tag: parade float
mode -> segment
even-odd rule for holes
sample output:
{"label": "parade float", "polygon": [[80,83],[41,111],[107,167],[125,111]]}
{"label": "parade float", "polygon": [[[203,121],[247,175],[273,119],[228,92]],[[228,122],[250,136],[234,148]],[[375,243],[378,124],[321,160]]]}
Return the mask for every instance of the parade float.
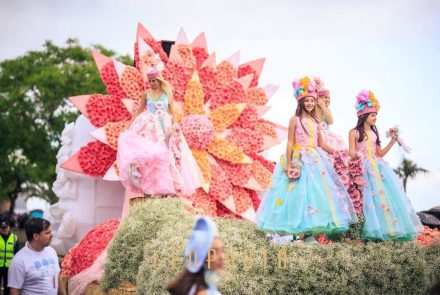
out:
{"label": "parade float", "polygon": [[[72,294],[99,294],[101,290],[114,294],[164,294],[166,285],[182,268],[184,242],[191,230],[194,214],[202,214],[214,217],[227,250],[227,264],[220,289],[223,294],[352,293],[360,292],[399,293],[410,290],[414,294],[426,292],[440,274],[440,246],[435,244],[435,234],[428,228],[419,242],[435,246],[422,247],[415,243],[364,243],[359,241],[359,228],[352,229],[351,237],[336,237],[337,241],[352,241],[342,244],[321,237],[322,246],[296,244],[280,246],[270,244],[263,233],[256,231],[253,222],[260,200],[259,194],[269,188],[274,164],[263,157],[262,153],[286,137],[286,129],[262,117],[269,108],[268,102],[276,89],[274,85],[260,86],[259,79],[264,63],[264,58],[240,64],[239,52],[225,60],[217,62],[215,53],[209,53],[204,33],[200,34],[193,42],[189,42],[184,31],[180,31],[169,55],[147,29],[139,24],[134,49],[134,66],[122,64],[97,52],[92,53],[100,75],[107,89],[107,94],[86,94],[69,98],[82,114],[75,123],[67,125],[62,136],[62,146],[58,155],[58,177],[53,189],[61,199],[45,213],[54,226],[54,246],[60,255],[64,255],[62,273]],[[159,58],[165,65],[162,75],[173,87],[176,119],[197,163],[203,179],[202,186],[192,197],[181,199],[174,196],[160,197],[139,195],[131,200],[129,214],[120,222],[113,219],[121,217],[125,191],[119,180],[116,160],[118,136],[126,127],[139,106],[139,101],[149,87],[144,70],[145,65],[152,57]],[[359,212],[362,205],[353,188],[351,194]],[[353,187],[353,181],[346,180],[347,188]]]}

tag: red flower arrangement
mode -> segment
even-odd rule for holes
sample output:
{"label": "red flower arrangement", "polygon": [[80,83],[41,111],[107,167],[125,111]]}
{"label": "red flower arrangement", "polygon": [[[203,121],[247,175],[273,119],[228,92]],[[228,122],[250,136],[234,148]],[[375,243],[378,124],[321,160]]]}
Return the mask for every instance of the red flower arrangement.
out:
{"label": "red flower arrangement", "polygon": [[78,159],[81,167],[86,174],[93,176],[100,176],[105,174],[105,173],[111,166],[116,159],[116,151],[110,147],[98,141],[92,141],[85,146],[80,148]]}
{"label": "red flower arrangement", "polygon": [[187,74],[183,66],[173,62],[169,62],[166,67],[162,73],[164,79],[168,81],[172,85],[174,98],[177,101],[183,101],[187,86],[191,76]]}
{"label": "red flower arrangement", "polygon": [[78,243],[68,251],[63,260],[61,268],[61,275],[66,278],[69,278],[81,272],[91,266],[96,259],[108,245],[112,239],[119,226],[119,221],[115,219],[112,219],[96,226],[86,234],[86,236]]}
{"label": "red flower arrangement", "polygon": [[233,143],[242,148],[245,153],[248,154],[254,152],[260,152],[262,149],[264,141],[263,136],[258,132],[252,129],[233,128],[231,133],[227,136],[227,140]]}
{"label": "red flower arrangement", "polygon": [[86,105],[87,116],[92,124],[97,127],[101,127],[110,122],[116,122],[123,121],[127,120],[131,118],[130,114],[123,104],[120,99],[113,95],[95,94],[91,96]]}
{"label": "red flower arrangement", "polygon": [[246,102],[257,105],[265,105],[268,101],[268,99],[265,92],[262,88],[258,88],[254,87],[255,88],[249,88],[246,92]]}
{"label": "red flower arrangement", "polygon": [[195,47],[197,48],[192,48],[192,53],[196,60],[197,68],[201,68],[201,67],[203,63],[208,57],[209,56],[205,49],[203,48]]}
{"label": "red flower arrangement", "polygon": [[120,85],[119,82],[119,78],[113,63],[114,62],[110,61],[105,64],[100,70],[100,74],[104,83],[105,83],[107,92],[115,96],[120,99],[128,97]]}
{"label": "red flower arrangement", "polygon": [[253,77],[251,83],[250,82],[250,87],[255,87],[258,85],[258,81],[259,77],[257,73],[254,68],[253,68],[249,65],[240,65],[238,71],[238,77],[240,78],[248,75],[250,74],[254,75],[251,77]]}

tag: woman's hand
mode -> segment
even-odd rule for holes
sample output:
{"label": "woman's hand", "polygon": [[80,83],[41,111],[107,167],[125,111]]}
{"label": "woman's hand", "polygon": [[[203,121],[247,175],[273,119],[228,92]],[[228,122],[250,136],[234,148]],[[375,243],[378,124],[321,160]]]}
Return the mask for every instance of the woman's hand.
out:
{"label": "woman's hand", "polygon": [[317,101],[318,106],[322,109],[326,109],[326,106],[324,100],[322,98],[318,98]]}
{"label": "woman's hand", "polygon": [[352,160],[356,160],[359,159],[359,155],[354,151],[349,151],[349,154]]}

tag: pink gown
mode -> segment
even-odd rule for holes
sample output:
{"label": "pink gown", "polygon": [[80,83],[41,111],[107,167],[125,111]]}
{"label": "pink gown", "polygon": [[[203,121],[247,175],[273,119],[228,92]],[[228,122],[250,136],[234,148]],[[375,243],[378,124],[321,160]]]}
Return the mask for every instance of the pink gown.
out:
{"label": "pink gown", "polygon": [[168,195],[189,196],[193,194],[197,188],[201,187],[201,174],[189,148],[177,124],[173,126],[170,114],[166,111],[168,107],[168,98],[164,92],[158,99],[152,99],[147,96],[147,108],[132,123],[129,128],[121,134],[118,140],[118,151],[117,158],[121,182],[132,195]]}

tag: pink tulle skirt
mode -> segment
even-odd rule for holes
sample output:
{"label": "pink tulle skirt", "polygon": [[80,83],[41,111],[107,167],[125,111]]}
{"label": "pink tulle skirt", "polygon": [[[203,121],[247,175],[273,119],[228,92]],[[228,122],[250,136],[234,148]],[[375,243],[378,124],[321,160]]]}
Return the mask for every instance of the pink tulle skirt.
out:
{"label": "pink tulle skirt", "polygon": [[126,188],[136,194],[159,195],[171,195],[188,196],[194,193],[197,188],[201,187],[201,174],[190,150],[177,125],[172,126],[171,116],[167,113],[160,117],[152,113],[142,112],[131,125],[129,129],[121,133],[118,140],[118,152],[117,157],[120,177],[121,181]]}

